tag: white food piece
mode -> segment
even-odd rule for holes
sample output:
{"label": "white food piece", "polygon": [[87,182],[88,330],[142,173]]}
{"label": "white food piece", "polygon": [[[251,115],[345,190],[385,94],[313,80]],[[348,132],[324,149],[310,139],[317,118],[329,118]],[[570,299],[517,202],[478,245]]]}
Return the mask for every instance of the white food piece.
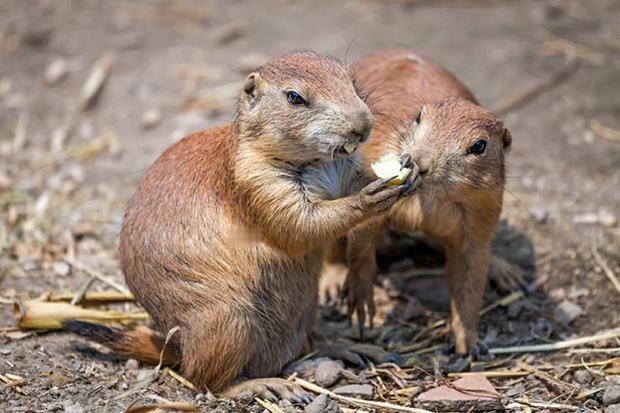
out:
{"label": "white food piece", "polygon": [[384,155],[377,161],[372,164],[371,167],[376,176],[381,179],[395,176],[399,175],[401,169],[401,165],[400,160],[397,155],[392,153],[389,153]]}
{"label": "white food piece", "polygon": [[377,161],[372,164],[371,167],[376,176],[382,179],[391,177],[395,177],[389,184],[396,185],[400,184],[408,178],[412,171],[410,168],[402,168],[402,166],[399,157],[395,154],[389,153],[384,155]]}
{"label": "white food piece", "polygon": [[357,147],[357,144],[353,143],[348,143],[344,145],[344,147],[345,151],[350,154],[354,152]]}

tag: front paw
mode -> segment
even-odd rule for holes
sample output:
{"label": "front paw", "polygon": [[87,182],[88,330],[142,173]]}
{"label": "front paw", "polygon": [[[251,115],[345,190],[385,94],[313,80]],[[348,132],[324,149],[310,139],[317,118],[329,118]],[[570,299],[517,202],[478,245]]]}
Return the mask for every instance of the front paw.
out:
{"label": "front paw", "polygon": [[397,186],[390,185],[390,183],[396,176],[377,180],[371,183],[362,189],[359,194],[359,205],[364,214],[370,215],[374,215],[382,213],[386,211],[399,200],[403,193],[411,188],[413,182],[407,182]]}
{"label": "front paw", "polygon": [[374,300],[374,289],[372,277],[364,277],[351,269],[346,277],[342,292],[342,299],[346,302],[349,325],[352,326],[352,315],[355,310],[357,316],[360,340],[364,339],[364,333],[366,317],[368,315],[370,329],[373,329],[373,321],[376,310]]}

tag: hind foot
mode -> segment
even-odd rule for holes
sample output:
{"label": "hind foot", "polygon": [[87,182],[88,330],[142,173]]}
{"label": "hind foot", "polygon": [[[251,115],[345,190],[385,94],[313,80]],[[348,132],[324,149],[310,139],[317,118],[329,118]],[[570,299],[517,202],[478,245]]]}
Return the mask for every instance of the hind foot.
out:
{"label": "hind foot", "polygon": [[312,402],[312,396],[297,385],[290,381],[280,378],[260,378],[258,379],[244,380],[230,386],[224,390],[223,395],[230,398],[249,400],[258,397],[273,402],[280,400],[287,400],[295,404],[306,404]]}
{"label": "hind foot", "polygon": [[502,258],[494,255],[492,255],[489,267],[489,278],[501,291],[513,291],[525,288],[526,284],[522,271],[516,266]]}
{"label": "hind foot", "polygon": [[338,343],[321,345],[317,346],[318,356],[322,356],[340,360],[355,366],[362,367],[366,367],[368,359],[376,364],[391,363],[399,364],[403,361],[399,355],[385,351],[382,347],[370,344],[354,343],[348,343],[340,342]]}

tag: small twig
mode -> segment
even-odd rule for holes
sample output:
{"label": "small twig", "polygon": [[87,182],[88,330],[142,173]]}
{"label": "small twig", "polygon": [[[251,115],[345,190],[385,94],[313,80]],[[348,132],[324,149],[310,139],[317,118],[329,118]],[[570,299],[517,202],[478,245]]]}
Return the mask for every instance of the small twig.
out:
{"label": "small twig", "polygon": [[508,112],[523,106],[536,98],[542,94],[552,89],[565,81],[576,72],[579,67],[579,60],[573,59],[566,64],[564,68],[537,82],[526,89],[514,95],[509,96],[501,100],[497,103],[493,105],[493,111],[498,114],[502,115]]}
{"label": "small twig", "polygon": [[114,59],[114,55],[111,53],[106,53],[98,60],[97,60],[91,69],[87,79],[82,88],[81,95],[81,105],[83,109],[89,109],[93,107],[104,86],[106,81],[109,77]]}
{"label": "small twig", "polygon": [[167,367],[162,371],[166,374],[167,374],[185,386],[194,391],[198,391],[194,384],[182,376],[177,373],[173,370]]}
{"label": "small twig", "polygon": [[480,315],[483,315],[492,310],[496,308],[501,306],[506,307],[524,297],[524,291],[516,291],[508,295],[499,299],[493,303],[487,306],[480,311]]}
{"label": "small twig", "polygon": [[[86,292],[80,303],[83,305],[94,304],[129,302],[135,301],[133,294],[127,292],[111,291],[105,291],[101,292]],[[45,300],[53,302],[58,301],[71,301],[77,295],[73,293],[53,293],[46,297]]]}
{"label": "small twig", "polygon": [[548,409],[560,409],[574,411],[578,411],[579,407],[568,405],[556,403],[538,402],[533,401],[529,401],[524,398],[520,399],[515,399],[514,402],[505,407],[508,409],[511,409],[517,407],[523,407],[527,406],[532,407],[536,407]]}
{"label": "small twig", "polygon": [[557,51],[569,58],[585,60],[595,64],[602,64],[604,60],[604,56],[603,54],[592,49],[592,48],[561,37],[552,33],[548,33],[546,34],[549,39],[543,42],[543,46],[553,51]]}
{"label": "small twig", "polygon": [[596,246],[592,244],[592,252],[593,256],[596,261],[601,267],[617,291],[620,293],[620,282],[614,273],[605,261],[598,252]]}
{"label": "small twig", "polygon": [[530,372],[526,371],[486,371],[482,372],[472,372],[450,373],[449,372],[448,377],[464,377],[472,375],[482,375],[488,378],[501,378],[522,377],[531,374]]}
{"label": "small twig", "polygon": [[256,397],[255,400],[262,406],[270,412],[273,413],[284,413],[282,409],[276,404],[269,401],[260,399],[261,398]]}
{"label": "small twig", "polygon": [[66,259],[67,262],[74,267],[103,282],[107,284],[117,290],[123,293],[129,294],[129,290],[109,277],[75,260],[71,259]]}
{"label": "small twig", "polygon": [[548,373],[542,371],[526,363],[522,362],[518,362],[517,366],[522,369],[529,372],[539,379],[545,381],[554,387],[561,391],[574,392],[577,388],[573,385],[565,382],[554,377]]}
{"label": "small twig", "polygon": [[599,388],[586,390],[578,394],[575,398],[577,400],[582,400],[588,398],[592,395],[597,393],[605,389],[606,388],[603,387]]}
{"label": "small twig", "polygon": [[615,329],[605,333],[596,335],[561,341],[553,343],[545,344],[532,345],[509,347],[489,349],[489,353],[494,354],[525,353],[532,352],[539,352],[554,351],[574,347],[581,345],[610,339],[620,337],[620,329]]}
{"label": "small twig", "polygon": [[188,403],[182,402],[165,402],[161,403],[151,404],[133,407],[131,404],[125,411],[125,413],[138,413],[159,412],[163,411],[186,412],[197,412],[201,410],[196,406]]}
{"label": "small twig", "polygon": [[73,297],[70,302],[71,305],[77,305],[81,303],[86,293],[96,278],[91,275],[83,284],[78,291]]}
{"label": "small twig", "polygon": [[[617,357],[606,360],[593,362],[589,362],[587,366],[606,366],[613,363],[620,362],[620,358]],[[583,363],[578,363],[580,364],[571,364],[564,366],[565,368],[570,369],[580,368],[583,367]]]}
{"label": "small twig", "polygon": [[615,129],[605,126],[595,119],[590,121],[590,126],[593,132],[598,136],[606,140],[614,142],[620,142],[620,130]]}
{"label": "small twig", "polygon": [[326,394],[333,398],[350,404],[356,406],[368,407],[380,409],[385,409],[395,411],[413,413],[432,413],[427,410],[401,406],[386,402],[380,402],[354,398],[340,395],[314,384],[299,378],[295,378],[294,382],[307,390],[320,394]]}
{"label": "small twig", "polygon": [[616,353],[620,352],[620,347],[614,347],[612,348],[590,348],[576,349],[572,349],[568,350],[569,355],[570,354],[582,354],[603,353]]}

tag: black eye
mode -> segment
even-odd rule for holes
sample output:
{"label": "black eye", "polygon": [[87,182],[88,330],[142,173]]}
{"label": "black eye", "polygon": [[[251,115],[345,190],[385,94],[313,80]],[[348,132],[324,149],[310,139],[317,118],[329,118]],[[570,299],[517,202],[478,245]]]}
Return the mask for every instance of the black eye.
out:
{"label": "black eye", "polygon": [[421,121],[421,119],[422,111],[420,111],[416,117],[414,121],[416,125],[419,125]]}
{"label": "black eye", "polygon": [[298,93],[294,91],[288,91],[286,94],[288,102],[292,105],[296,106],[303,105],[307,105],[307,101]]}
{"label": "black eye", "polygon": [[468,153],[478,155],[484,153],[487,144],[486,140],[482,139],[480,139],[474,143],[468,150]]}

